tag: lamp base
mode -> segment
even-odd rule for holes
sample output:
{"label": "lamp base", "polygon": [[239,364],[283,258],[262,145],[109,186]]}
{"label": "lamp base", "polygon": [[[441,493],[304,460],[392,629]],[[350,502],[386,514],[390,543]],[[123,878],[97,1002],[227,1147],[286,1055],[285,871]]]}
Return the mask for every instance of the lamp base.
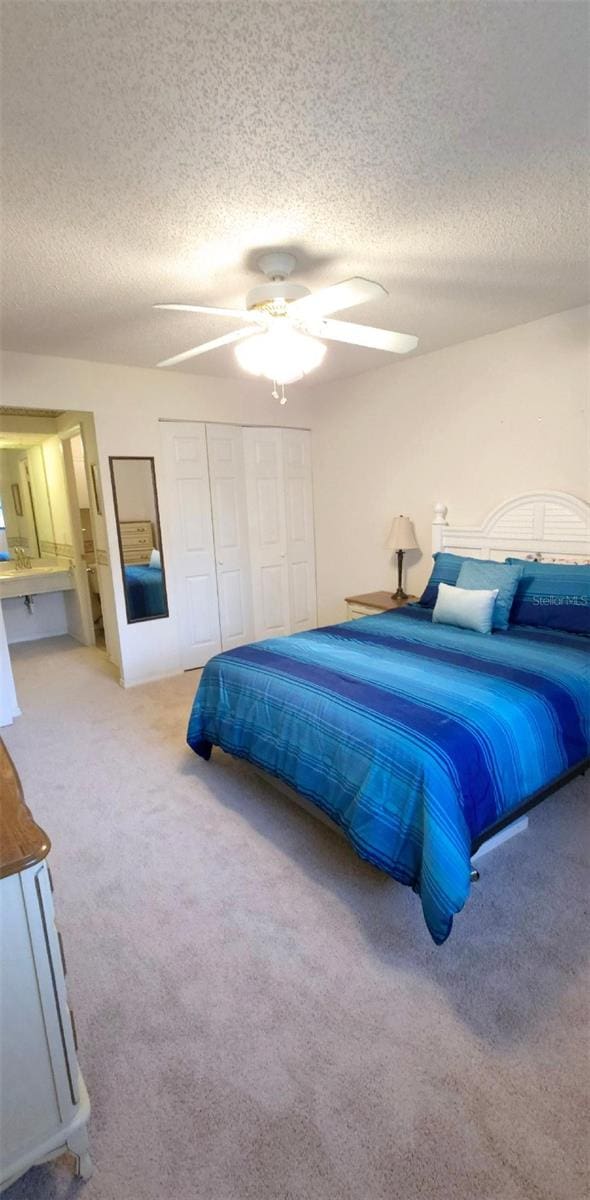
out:
{"label": "lamp base", "polygon": [[404,590],[402,586],[403,558],[404,552],[401,548],[397,552],[397,564],[398,584],[397,591],[391,595],[393,600],[402,601],[408,599],[408,595]]}

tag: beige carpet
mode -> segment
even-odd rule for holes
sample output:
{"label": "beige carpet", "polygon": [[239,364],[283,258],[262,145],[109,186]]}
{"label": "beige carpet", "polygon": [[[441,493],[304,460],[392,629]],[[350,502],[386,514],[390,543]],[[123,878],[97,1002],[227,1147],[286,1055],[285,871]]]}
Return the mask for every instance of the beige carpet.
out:
{"label": "beige carpet", "polygon": [[35,1169],[6,1193],[9,1200],[347,1200],[585,1200],[587,1195],[588,1009],[584,970],[588,942],[586,781],[578,780],[532,813],[530,829],[482,861],[482,878],[448,942],[439,950],[430,942],[416,897],[358,860],[346,844],[251,773],[219,753],[209,765],[190,753],[183,740],[196,674],[128,691],[120,690],[102,656],[63,638],[17,648],[13,656],[23,716],[5,734],[34,813],[50,834],[57,914],[65,942],[84,1073],[94,1109],[90,1129],[96,1173],[88,1185],[73,1184],[68,1160]]}

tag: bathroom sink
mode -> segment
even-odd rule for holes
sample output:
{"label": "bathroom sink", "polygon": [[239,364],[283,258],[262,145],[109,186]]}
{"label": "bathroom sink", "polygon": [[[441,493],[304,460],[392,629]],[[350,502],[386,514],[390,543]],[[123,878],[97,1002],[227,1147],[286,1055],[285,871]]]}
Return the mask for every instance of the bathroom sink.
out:
{"label": "bathroom sink", "polygon": [[0,570],[0,599],[5,599],[39,594],[44,592],[72,590],[75,586],[72,572],[67,568],[53,564],[42,565],[36,564],[29,568],[17,569],[13,566],[9,569],[4,568]]}
{"label": "bathroom sink", "polygon": [[0,571],[0,579],[11,579],[14,577],[22,577],[33,574],[49,574],[63,571],[63,568],[55,565],[49,565],[45,566],[33,566],[20,569],[4,567]]}

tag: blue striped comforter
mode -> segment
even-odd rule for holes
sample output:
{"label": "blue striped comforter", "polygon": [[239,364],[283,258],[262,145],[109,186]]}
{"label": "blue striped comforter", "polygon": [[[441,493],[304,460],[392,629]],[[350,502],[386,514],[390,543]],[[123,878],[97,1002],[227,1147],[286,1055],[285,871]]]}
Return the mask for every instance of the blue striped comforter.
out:
{"label": "blue striped comforter", "polygon": [[165,607],[165,600],[162,569],[145,565],[127,565],[124,572],[129,616],[131,620],[140,620],[155,616],[161,616]]}
{"label": "blue striped comforter", "polygon": [[311,799],[340,826],[360,855],[419,893],[426,922],[434,941],[440,945],[450,933],[453,917],[465,904],[470,888],[471,841],[502,817],[590,754],[590,641],[578,636],[520,627],[488,635],[431,623],[431,612],[411,605],[402,610],[238,648],[212,658],[204,670],[189,722],[188,745],[207,759],[213,744],[255,763]]}

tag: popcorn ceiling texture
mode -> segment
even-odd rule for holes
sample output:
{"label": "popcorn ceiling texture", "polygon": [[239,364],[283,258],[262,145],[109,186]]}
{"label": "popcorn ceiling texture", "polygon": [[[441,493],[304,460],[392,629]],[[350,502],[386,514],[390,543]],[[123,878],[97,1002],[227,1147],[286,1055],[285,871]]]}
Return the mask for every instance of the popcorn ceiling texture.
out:
{"label": "popcorn ceiling texture", "polygon": [[[257,280],[255,250],[271,246],[292,247],[300,260],[297,278],[314,288],[357,274],[378,279],[391,295],[347,314],[350,319],[419,334],[421,353],[583,304],[587,295],[585,138],[587,127],[588,8],[576,2],[470,3],[323,2],[163,3],[99,0],[72,3],[5,0],[2,6],[3,261],[4,346],[14,350],[144,366],[233,328],[231,319],[149,311],[152,303],[170,301],[236,305]],[[382,353],[332,345],[314,381],[353,374],[392,361]],[[224,348],[180,369],[205,374],[239,374],[231,351]]]}

